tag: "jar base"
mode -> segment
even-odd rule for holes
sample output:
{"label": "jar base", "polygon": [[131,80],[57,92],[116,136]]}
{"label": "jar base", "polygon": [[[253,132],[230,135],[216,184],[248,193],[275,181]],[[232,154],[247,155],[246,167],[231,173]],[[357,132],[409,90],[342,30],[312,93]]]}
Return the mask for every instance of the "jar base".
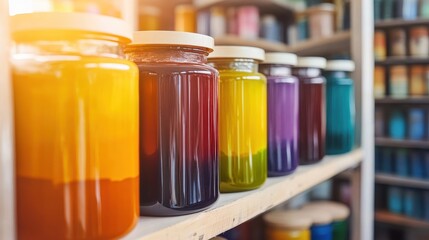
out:
{"label": "jar base", "polygon": [[149,206],[140,206],[140,215],[143,216],[177,216],[186,215],[203,211],[211,207],[218,199],[218,197],[216,197],[216,199],[202,203],[193,205],[192,207],[182,208],[172,209],[174,208],[169,208],[163,205],[158,202],[156,204]]}

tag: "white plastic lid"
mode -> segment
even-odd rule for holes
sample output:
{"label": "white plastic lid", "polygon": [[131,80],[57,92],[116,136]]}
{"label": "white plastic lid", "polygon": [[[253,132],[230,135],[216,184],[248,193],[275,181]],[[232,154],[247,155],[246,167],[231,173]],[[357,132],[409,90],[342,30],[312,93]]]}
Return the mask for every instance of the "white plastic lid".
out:
{"label": "white plastic lid", "polygon": [[132,33],[132,29],[124,20],[113,17],[87,13],[63,12],[42,12],[36,13],[19,14],[11,17],[11,29],[13,33],[30,31],[51,30],[60,30],[83,31],[106,34],[124,38],[128,41],[131,41]]}
{"label": "white plastic lid", "polygon": [[297,67],[311,68],[315,68],[324,69],[326,66],[326,59],[321,57],[299,57],[298,60]]}
{"label": "white plastic lid", "polygon": [[312,220],[310,216],[304,211],[300,210],[291,210],[283,211],[285,210],[281,210],[279,211],[273,211],[268,213],[263,216],[264,221],[269,225],[281,228],[290,229],[308,229],[312,224]]}
{"label": "white plastic lid", "polygon": [[309,12],[318,11],[323,11],[334,12],[335,10],[335,5],[331,3],[322,3],[317,5],[316,5],[309,8],[308,10]]}
{"label": "white plastic lid", "polygon": [[303,208],[301,211],[305,213],[307,217],[311,218],[313,224],[316,225],[323,225],[332,223],[333,219],[333,216],[329,213],[329,209],[328,211],[324,210],[316,209]]}
{"label": "white plastic lid", "polygon": [[201,34],[187,32],[171,31],[135,31],[134,34],[134,40],[130,45],[176,45],[191,46],[202,47],[206,48],[213,49],[214,45],[214,39],[209,36]]}
{"label": "white plastic lid", "polygon": [[289,53],[284,53],[277,52],[273,53],[266,53],[265,56],[264,64],[282,64],[294,66],[297,64],[297,59],[298,59],[297,55]]}
{"label": "white plastic lid", "polygon": [[314,202],[311,202],[303,206],[303,210],[308,209],[308,210],[313,209],[321,210],[329,212],[333,218],[334,221],[340,221],[344,220],[348,218],[350,214],[350,211],[348,207],[344,204],[336,202],[328,201],[318,201]]}
{"label": "white plastic lid", "polygon": [[327,62],[325,70],[332,71],[342,71],[351,72],[355,70],[355,65],[353,61],[349,60],[329,60]]}
{"label": "white plastic lid", "polygon": [[263,49],[254,47],[240,46],[215,46],[213,52],[207,57],[211,59],[216,58],[242,58],[253,59],[257,60],[264,61],[265,57],[265,52]]}

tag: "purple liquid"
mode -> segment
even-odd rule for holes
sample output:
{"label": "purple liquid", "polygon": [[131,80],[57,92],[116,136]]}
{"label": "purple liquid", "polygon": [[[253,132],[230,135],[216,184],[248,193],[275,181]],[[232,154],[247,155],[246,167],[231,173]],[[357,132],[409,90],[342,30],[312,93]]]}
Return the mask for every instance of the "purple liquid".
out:
{"label": "purple liquid", "polygon": [[268,176],[280,176],[292,173],[298,167],[298,99],[299,95],[298,83],[298,79],[290,75],[290,68],[282,65],[261,65],[260,71],[267,76],[268,88]]}

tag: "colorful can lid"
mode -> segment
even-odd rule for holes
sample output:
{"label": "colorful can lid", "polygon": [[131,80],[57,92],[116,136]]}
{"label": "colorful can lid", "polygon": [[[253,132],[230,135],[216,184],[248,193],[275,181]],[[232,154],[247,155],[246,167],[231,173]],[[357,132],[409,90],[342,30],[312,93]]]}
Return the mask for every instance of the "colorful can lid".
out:
{"label": "colorful can lid", "polygon": [[273,211],[268,213],[263,216],[264,221],[269,225],[281,228],[299,230],[308,229],[312,225],[312,221],[306,212],[299,210],[281,210],[279,211]]}
{"label": "colorful can lid", "polygon": [[330,71],[340,71],[353,72],[355,69],[355,65],[353,61],[349,60],[329,60],[327,62],[325,70]]}
{"label": "colorful can lid", "polygon": [[131,45],[175,45],[188,46],[201,47],[211,49],[213,49],[214,45],[214,39],[209,36],[201,34],[187,32],[171,31],[135,31],[134,34],[134,39]]}
{"label": "colorful can lid", "polygon": [[132,30],[128,23],[121,19],[113,17],[88,13],[64,12],[42,12],[38,13],[28,13],[15,15],[11,17],[11,27],[12,33],[17,33],[31,31],[42,31],[46,30],[50,31],[57,30],[84,31],[96,33],[106,34],[123,38],[130,42],[132,35]]}
{"label": "colorful can lid", "polygon": [[321,57],[299,57],[298,60],[296,67],[309,68],[315,68],[324,69],[326,66],[326,59]]}
{"label": "colorful can lid", "polygon": [[349,209],[345,204],[329,201],[315,201],[317,202],[312,202],[307,204],[303,206],[303,209],[315,209],[327,211],[330,213],[334,221],[340,221],[344,220],[348,218],[350,214],[350,210]]}
{"label": "colorful can lid", "polygon": [[264,61],[265,57],[265,52],[263,49],[254,47],[242,46],[215,46],[213,51],[208,57],[209,59],[220,58],[242,58],[253,59],[261,61]]}
{"label": "colorful can lid", "polygon": [[318,209],[301,209],[302,213],[303,211],[305,215],[311,219],[313,225],[324,225],[332,223],[333,219],[333,218],[329,212],[329,211]]}
{"label": "colorful can lid", "polygon": [[298,59],[297,55],[291,53],[275,52],[273,53],[266,53],[265,56],[264,64],[282,64],[294,66],[297,64],[297,59]]}

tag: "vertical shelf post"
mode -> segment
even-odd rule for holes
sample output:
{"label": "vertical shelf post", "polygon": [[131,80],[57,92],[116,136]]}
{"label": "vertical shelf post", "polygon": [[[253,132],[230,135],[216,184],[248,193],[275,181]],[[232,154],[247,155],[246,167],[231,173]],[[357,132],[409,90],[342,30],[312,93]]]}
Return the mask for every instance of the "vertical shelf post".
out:
{"label": "vertical shelf post", "polygon": [[13,134],[12,107],[10,75],[9,57],[10,49],[9,16],[7,0],[0,0],[0,62],[3,64],[0,64],[0,239],[6,239],[11,240],[15,239],[15,217],[14,198],[15,194],[14,187],[14,164],[13,157],[14,153],[13,148]]}
{"label": "vertical shelf post", "polygon": [[356,92],[357,126],[356,130],[359,134],[357,141],[362,147],[364,156],[361,166],[355,170],[352,179],[352,184],[353,198],[352,205],[353,217],[352,222],[353,240],[373,240],[373,224],[374,214],[373,210],[374,200],[374,132],[374,108],[373,85],[373,65],[374,61],[373,52],[373,29],[374,25],[373,12],[373,0],[351,0],[351,30],[352,28],[351,45],[352,57],[356,64],[356,69],[354,76],[356,87]]}

